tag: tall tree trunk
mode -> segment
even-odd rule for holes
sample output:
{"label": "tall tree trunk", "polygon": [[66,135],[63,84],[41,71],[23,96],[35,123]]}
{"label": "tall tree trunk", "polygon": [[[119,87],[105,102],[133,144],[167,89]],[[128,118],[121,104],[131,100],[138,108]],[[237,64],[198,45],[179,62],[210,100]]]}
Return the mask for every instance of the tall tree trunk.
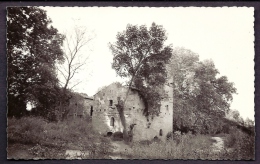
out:
{"label": "tall tree trunk", "polygon": [[123,128],[123,137],[125,141],[127,141],[129,137],[127,131],[126,122],[124,114],[124,103],[119,96],[118,99],[117,109],[119,113],[120,118]]}
{"label": "tall tree trunk", "polygon": [[131,87],[135,77],[140,67],[142,62],[140,62],[138,66],[137,67],[137,68],[130,81],[130,83],[127,91],[126,96],[123,102],[119,96],[118,99],[118,105],[117,110],[118,110],[121,121],[123,128],[123,136],[125,141],[128,141],[129,140],[129,136],[127,130],[126,124],[126,120],[124,114],[125,104],[129,94],[130,88]]}

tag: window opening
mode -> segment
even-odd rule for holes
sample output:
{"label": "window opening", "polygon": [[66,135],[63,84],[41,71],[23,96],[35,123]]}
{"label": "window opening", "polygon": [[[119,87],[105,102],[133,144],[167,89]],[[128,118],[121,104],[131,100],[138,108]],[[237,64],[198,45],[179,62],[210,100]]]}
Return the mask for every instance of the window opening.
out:
{"label": "window opening", "polygon": [[112,118],[111,116],[110,122],[110,126],[114,126],[114,121],[115,121],[113,116]]}
{"label": "window opening", "polygon": [[109,106],[113,106],[113,100],[109,100]]}
{"label": "window opening", "polygon": [[160,128],[159,135],[160,136],[164,135],[163,134],[162,128],[161,130]]}
{"label": "window opening", "polygon": [[94,115],[93,114],[93,106],[91,106],[90,112],[90,116]]}

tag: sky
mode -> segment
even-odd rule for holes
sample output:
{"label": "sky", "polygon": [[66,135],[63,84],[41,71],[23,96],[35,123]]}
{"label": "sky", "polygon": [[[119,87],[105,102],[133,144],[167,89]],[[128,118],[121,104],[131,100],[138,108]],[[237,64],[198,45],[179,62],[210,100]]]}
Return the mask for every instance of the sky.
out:
{"label": "sky", "polygon": [[254,120],[254,24],[254,8],[240,7],[231,7],[233,8],[223,7],[208,8],[202,7],[192,7],[186,8],[180,7],[174,8],[170,7],[166,8],[132,7],[121,7],[117,8],[113,7],[40,7],[47,11],[47,14],[53,21],[52,25],[61,33],[72,31],[75,25],[87,27],[90,36],[95,35],[94,39],[80,52],[89,57],[88,63],[85,68],[80,71],[75,78],[83,82],[74,88],[75,91],[88,94],[90,96],[94,95],[100,87],[108,85],[116,81],[123,82],[124,80],[117,76],[111,65],[113,57],[108,45],[109,42],[113,44],[116,40],[116,34],[126,29],[127,24],[140,25],[147,25],[149,28],[153,22],[164,27],[166,31],[168,38],[166,45],[172,44],[173,48],[178,47],[182,47],[190,50],[198,54],[201,60],[212,59],[221,76],[227,76],[229,81],[234,83],[238,94],[234,95],[231,109],[236,109],[244,119],[249,118]]}

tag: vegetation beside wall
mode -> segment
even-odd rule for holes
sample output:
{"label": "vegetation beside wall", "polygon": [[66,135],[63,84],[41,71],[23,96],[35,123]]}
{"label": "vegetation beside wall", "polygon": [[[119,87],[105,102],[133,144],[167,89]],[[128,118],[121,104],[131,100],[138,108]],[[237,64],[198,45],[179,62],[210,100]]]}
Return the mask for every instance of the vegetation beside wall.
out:
{"label": "vegetation beside wall", "polygon": [[[133,159],[191,159],[195,160],[197,159],[220,160],[240,160],[244,159],[246,160],[250,160],[254,159],[254,138],[252,137],[247,138],[246,134],[239,132],[239,137],[236,137],[236,144],[230,147],[226,147],[219,151],[215,150],[213,146],[214,141],[211,136],[207,135],[194,135],[190,132],[186,134],[181,134],[181,132],[176,132],[167,142],[153,141],[144,141],[136,142],[131,145],[132,146],[130,150],[126,152],[125,156],[129,156]],[[223,142],[228,143],[231,141],[228,139]],[[226,137],[230,137],[227,134]],[[234,135],[233,133],[229,135]]]}
{"label": "vegetation beside wall", "polygon": [[[8,151],[8,158],[19,158],[20,153],[18,157],[14,156],[16,150],[20,148],[23,149],[26,144],[26,150],[22,150],[27,154],[26,158],[29,159],[35,158],[46,159],[53,159],[66,158],[65,153],[66,150],[75,150],[88,151],[91,155],[84,157],[89,159],[94,158],[108,158],[108,153],[113,151],[112,150],[107,138],[102,137],[93,130],[92,125],[89,119],[80,119],[66,120],[59,122],[49,122],[43,118],[37,117],[22,117],[21,119],[11,118],[8,119]],[[10,150],[14,145],[19,146],[15,149]]]}

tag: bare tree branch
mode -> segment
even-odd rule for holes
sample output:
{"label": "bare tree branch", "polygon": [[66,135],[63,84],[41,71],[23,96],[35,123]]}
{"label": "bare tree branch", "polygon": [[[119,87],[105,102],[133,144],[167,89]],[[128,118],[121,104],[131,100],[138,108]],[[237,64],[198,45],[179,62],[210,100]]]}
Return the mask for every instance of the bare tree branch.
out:
{"label": "bare tree branch", "polygon": [[[82,48],[86,46],[95,38],[88,35],[87,36],[87,32],[86,28],[82,28],[75,26],[73,33],[74,34],[70,34],[66,33],[64,48],[64,51],[65,63],[59,67],[57,67],[58,70],[61,74],[65,81],[63,85],[63,89],[67,89],[72,82],[73,78],[74,78],[76,73],[85,65],[86,65],[86,61],[89,60],[89,56],[86,57],[80,52],[84,49]],[[69,89],[71,89],[79,84],[81,82],[78,82]]]}
{"label": "bare tree branch", "polygon": [[62,74],[65,79],[66,79],[66,77],[64,73],[57,67],[58,71]]}
{"label": "bare tree branch", "polygon": [[82,82],[83,81],[79,81],[79,82],[73,85],[70,89],[72,89],[76,86]]}

